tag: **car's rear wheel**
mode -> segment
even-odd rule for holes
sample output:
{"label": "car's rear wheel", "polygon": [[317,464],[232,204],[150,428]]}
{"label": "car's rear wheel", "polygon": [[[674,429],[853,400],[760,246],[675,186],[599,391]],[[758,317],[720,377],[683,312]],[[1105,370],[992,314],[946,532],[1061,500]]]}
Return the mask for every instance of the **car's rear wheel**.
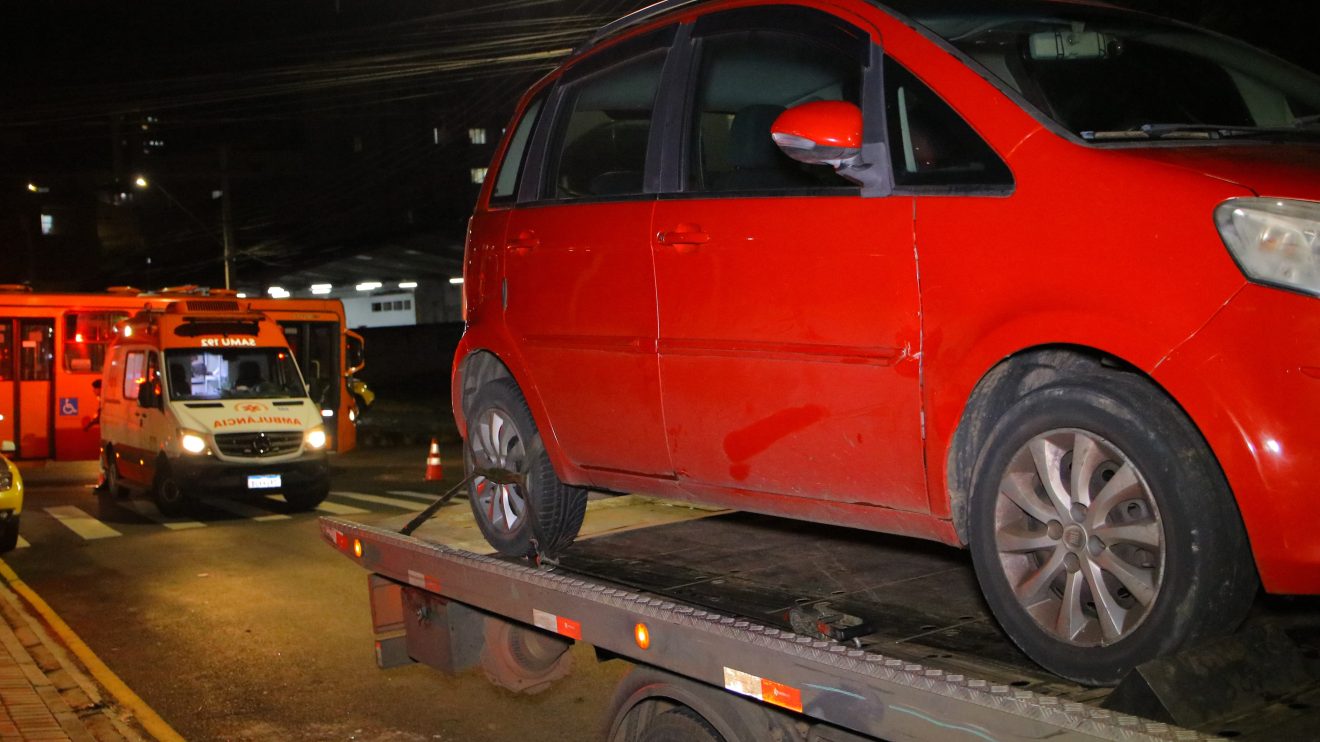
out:
{"label": "car's rear wheel", "polygon": [[994,613],[1010,637],[1036,662],[1061,675],[1091,685],[1113,684],[1137,664],[1169,653],[1203,636],[1231,630],[1244,616],[1258,585],[1245,534],[1231,492],[1206,444],[1184,415],[1156,389],[1136,379],[1117,375],[1080,379],[1036,390],[1018,400],[997,422],[980,454],[974,477],[969,536],[978,579]]}
{"label": "car's rear wheel", "polygon": [[586,507],[586,490],[561,483],[555,472],[524,398],[515,384],[507,379],[498,379],[485,384],[477,393],[470,407],[464,451],[465,468],[470,476],[469,499],[478,526],[489,543],[501,553],[520,557],[534,552],[547,556],[556,556],[571,544],[581,526]]}
{"label": "car's rear wheel", "polygon": [[118,470],[118,462],[113,447],[107,446],[102,457],[103,487],[98,491],[99,495],[113,499],[123,498],[128,495]]}

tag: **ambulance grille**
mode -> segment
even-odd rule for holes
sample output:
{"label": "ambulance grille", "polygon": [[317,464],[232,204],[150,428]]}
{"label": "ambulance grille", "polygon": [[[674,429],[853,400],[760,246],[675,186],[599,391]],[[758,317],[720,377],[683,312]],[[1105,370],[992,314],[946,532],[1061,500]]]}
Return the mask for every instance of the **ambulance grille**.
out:
{"label": "ambulance grille", "polygon": [[303,433],[298,431],[282,431],[280,432],[252,432],[217,434],[215,438],[217,446],[222,454],[227,456],[257,458],[282,455],[297,452],[301,445]]}

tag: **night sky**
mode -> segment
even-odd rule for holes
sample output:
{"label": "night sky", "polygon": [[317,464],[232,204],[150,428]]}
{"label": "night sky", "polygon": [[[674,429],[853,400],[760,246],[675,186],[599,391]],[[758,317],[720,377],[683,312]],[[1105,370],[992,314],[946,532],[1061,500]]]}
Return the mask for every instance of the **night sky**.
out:
{"label": "night sky", "polygon": [[[414,0],[231,0],[206,2],[169,0],[61,0],[6,4],[0,25],[4,73],[0,105],[0,283],[32,279],[39,287],[94,288],[114,282],[153,283],[206,282],[216,275],[219,210],[215,197],[222,175],[231,178],[233,215],[242,272],[252,277],[287,273],[306,260],[330,258],[377,245],[422,244],[455,251],[475,188],[467,177],[472,168],[485,167],[498,134],[520,92],[595,28],[646,2],[547,0],[464,1]],[[1119,3],[1229,32],[1313,70],[1318,66],[1310,2],[1290,1],[1127,0]],[[27,183],[39,180],[50,191],[39,195],[65,209],[78,228],[54,245],[68,264],[56,272],[41,269],[49,256],[35,257],[30,226],[20,226]],[[124,192],[126,211],[106,222],[108,205],[76,206],[73,194]],[[167,193],[132,193],[131,175],[148,171]],[[481,147],[464,138],[472,126],[489,127],[491,142]],[[222,170],[219,148],[228,149]]]}

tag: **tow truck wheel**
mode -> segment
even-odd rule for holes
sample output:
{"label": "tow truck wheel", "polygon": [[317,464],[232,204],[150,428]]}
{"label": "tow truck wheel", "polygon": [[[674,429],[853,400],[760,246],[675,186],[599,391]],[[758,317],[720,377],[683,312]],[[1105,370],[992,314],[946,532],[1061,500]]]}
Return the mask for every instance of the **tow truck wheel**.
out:
{"label": "tow truck wheel", "polygon": [[586,491],[563,483],[558,479],[523,396],[511,379],[497,379],[483,386],[475,396],[468,417],[464,454],[466,472],[473,477],[468,486],[470,503],[478,526],[489,543],[501,553],[512,556],[526,556],[534,550],[544,556],[556,556],[573,542],[581,526],[586,507]]}
{"label": "tow truck wheel", "polygon": [[706,721],[688,707],[679,707],[661,713],[652,720],[637,738],[637,742],[724,742],[724,738]]}
{"label": "tow truck wheel", "polygon": [[1016,402],[996,423],[979,456],[973,481],[969,529],[972,558],[985,597],[1006,632],[1030,658],[1057,674],[1090,685],[1113,685],[1137,664],[1163,656],[1201,638],[1233,630],[1254,599],[1257,581],[1241,520],[1228,485],[1203,439],[1182,412],[1154,387],[1127,374],[1071,379],[1030,393]]}
{"label": "tow truck wheel", "polygon": [[162,515],[169,516],[176,516],[183,513],[187,504],[187,499],[177,480],[166,461],[161,460],[158,466],[153,489],[153,495],[156,506]]}

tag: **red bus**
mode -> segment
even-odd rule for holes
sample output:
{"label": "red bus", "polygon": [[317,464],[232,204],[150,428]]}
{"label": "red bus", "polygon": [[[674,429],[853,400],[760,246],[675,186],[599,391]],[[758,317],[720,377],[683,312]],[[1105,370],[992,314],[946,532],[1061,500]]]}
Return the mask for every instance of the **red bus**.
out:
{"label": "red bus", "polygon": [[[118,323],[145,307],[156,307],[198,296],[234,295],[230,292],[183,287],[151,293],[122,287],[98,294],[36,293],[24,287],[0,286],[0,441],[14,441],[19,459],[92,460],[100,456],[99,398],[93,382],[100,379],[107,346]],[[314,400],[318,402],[331,437],[330,448],[343,453],[355,446],[356,403],[349,389],[352,375],[364,366],[362,337],[346,328],[343,304],[336,299],[244,299],[244,304],[272,316],[283,328]]]}

